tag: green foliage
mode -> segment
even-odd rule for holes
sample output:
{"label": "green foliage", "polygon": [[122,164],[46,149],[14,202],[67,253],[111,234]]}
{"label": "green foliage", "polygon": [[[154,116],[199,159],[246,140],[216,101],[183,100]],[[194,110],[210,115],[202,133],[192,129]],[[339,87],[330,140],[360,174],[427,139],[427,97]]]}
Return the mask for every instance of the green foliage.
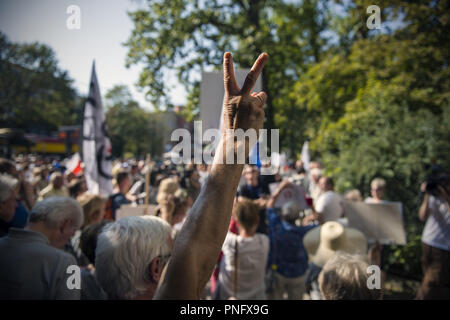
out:
{"label": "green foliage", "polygon": [[[450,131],[448,126],[450,114],[449,42],[442,39],[449,22],[449,4],[445,1],[424,1],[420,4],[413,4],[395,0],[391,5],[391,12],[403,13],[405,25],[394,32],[353,37],[345,48],[331,48],[320,62],[309,66],[308,70],[297,82],[288,98],[295,102],[299,114],[307,116],[301,123],[306,137],[311,141],[310,146],[314,156],[322,160],[328,174],[334,177],[338,191],[343,192],[351,188],[358,188],[368,197],[370,181],[377,176],[387,179],[387,199],[403,202],[404,216],[409,243],[405,246],[392,246],[386,249],[386,269],[396,273],[401,273],[420,279],[420,237],[423,225],[416,217],[420,203],[419,188],[427,173],[426,164],[434,163],[448,169],[450,161]],[[295,146],[299,150],[302,140]],[[355,1],[358,5],[364,1]]]}
{"label": "green foliage", "polygon": [[133,100],[127,87],[123,86],[115,86],[106,93],[106,121],[109,134],[113,148],[113,155],[120,158],[126,154],[131,154],[135,157],[144,157],[147,153],[151,153],[153,157],[161,155],[164,150],[164,139],[167,134],[167,129],[164,124],[162,112],[150,112],[146,111],[139,106],[137,102]]}
{"label": "green foliage", "polygon": [[[375,176],[387,179],[387,199],[403,202],[408,245],[386,247],[386,268],[396,273],[409,274],[418,279],[420,273],[420,236],[423,224],[418,221],[417,212],[420,203],[418,188],[426,175],[425,164],[435,163],[447,168],[450,163],[450,75],[449,66],[450,42],[448,38],[450,15],[449,1],[424,0],[420,1],[382,0],[375,3],[381,7],[384,30],[368,30],[366,25],[369,0],[336,1],[242,0],[148,0],[145,8],[129,13],[135,27],[126,44],[128,48],[127,66],[138,64],[143,66],[138,83],[156,108],[172,106],[165,81],[168,70],[175,72],[189,94],[184,116],[190,121],[198,116],[200,85],[198,76],[202,70],[221,69],[223,52],[233,52],[236,68],[250,68],[257,55],[266,50],[271,57],[263,73],[263,90],[267,92],[266,128],[280,128],[281,148],[298,155],[305,140],[309,140],[313,158],[322,160],[328,174],[334,177],[338,191],[343,192],[351,188],[359,188],[367,197],[370,182]],[[32,130],[53,131],[58,125],[81,123],[80,103],[66,72],[59,69],[54,53],[49,47],[39,44],[13,45],[0,33],[0,124]],[[147,112],[134,101],[126,87],[116,86],[106,94],[107,123],[115,157],[126,155],[144,156],[148,151],[154,156],[163,153],[164,137],[168,136],[165,114],[159,111]],[[336,6],[342,8],[343,15],[333,11]],[[388,30],[387,21],[395,27]]]}
{"label": "green foliage", "polygon": [[145,67],[140,75],[139,85],[146,90],[147,96],[156,107],[172,104],[167,100],[168,90],[164,82],[165,72],[169,69],[176,70],[180,81],[190,93],[187,109],[191,111],[190,119],[198,114],[199,81],[198,74],[202,71],[213,68],[219,69],[222,65],[222,56],[225,51],[232,51],[236,68],[250,68],[258,55],[265,50],[272,57],[263,72],[263,89],[269,96],[266,107],[266,127],[273,128],[275,111],[284,108],[284,101],[273,100],[286,88],[292,88],[293,83],[300,75],[309,61],[319,61],[321,50],[327,40],[319,36],[327,24],[327,1],[277,1],[257,0],[252,1],[232,0],[225,1],[213,0],[204,1],[196,0],[160,0],[147,2],[149,7],[129,13],[135,28],[126,44],[129,48],[127,65],[142,63]]}
{"label": "green foliage", "polygon": [[9,42],[4,35],[0,32],[0,126],[5,127],[20,128],[29,132],[32,131],[47,134],[55,130],[62,125],[73,125],[81,122],[81,102],[76,92],[72,87],[72,81],[69,77],[67,72],[60,69],[54,53],[50,47],[38,43],[26,44],[17,44]]}

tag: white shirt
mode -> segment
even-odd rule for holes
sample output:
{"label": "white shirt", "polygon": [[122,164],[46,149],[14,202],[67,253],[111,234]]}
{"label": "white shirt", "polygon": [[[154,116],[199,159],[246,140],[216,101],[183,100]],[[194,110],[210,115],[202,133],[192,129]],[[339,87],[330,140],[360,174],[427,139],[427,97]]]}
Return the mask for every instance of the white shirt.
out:
{"label": "white shirt", "polygon": [[318,184],[313,184],[311,181],[310,188],[310,195],[313,200],[313,201],[317,202],[320,197],[323,193],[322,189],[320,188]]}
{"label": "white shirt", "polygon": [[391,202],[383,200],[379,200],[381,201],[375,199],[371,197],[367,197],[364,201],[365,203],[372,204],[382,204],[387,203],[385,204],[391,203]]}
{"label": "white shirt", "polygon": [[265,299],[265,272],[268,258],[269,248],[269,239],[266,235],[258,233],[249,238],[244,238],[229,232],[224,242],[222,249],[224,255],[221,261],[219,277],[220,299],[227,299],[235,295],[234,290],[235,251],[236,239],[238,248],[238,270],[237,275],[238,279],[237,292],[237,299],[242,300],[248,300]]}
{"label": "white shirt", "polygon": [[342,216],[343,212],[343,207],[341,203],[342,202],[341,198],[338,194],[333,191],[327,191],[322,193],[317,200],[317,202],[314,206],[316,211],[323,216],[324,222],[330,221],[334,221],[338,219]]}
{"label": "white shirt", "polygon": [[450,251],[450,213],[446,204],[443,200],[430,195],[428,202],[428,206],[430,213],[425,225],[422,236],[422,241],[426,244],[430,246],[438,248],[443,250]]}

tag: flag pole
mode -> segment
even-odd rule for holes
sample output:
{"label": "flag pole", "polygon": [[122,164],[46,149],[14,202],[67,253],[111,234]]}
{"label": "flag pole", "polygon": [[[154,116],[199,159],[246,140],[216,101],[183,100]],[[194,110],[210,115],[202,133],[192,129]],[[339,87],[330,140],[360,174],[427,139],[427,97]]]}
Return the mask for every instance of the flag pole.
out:
{"label": "flag pole", "polygon": [[150,153],[147,154],[146,162],[146,166],[145,183],[145,213],[148,214],[149,202],[149,193],[150,177],[150,173],[151,169],[150,165],[151,157]]}

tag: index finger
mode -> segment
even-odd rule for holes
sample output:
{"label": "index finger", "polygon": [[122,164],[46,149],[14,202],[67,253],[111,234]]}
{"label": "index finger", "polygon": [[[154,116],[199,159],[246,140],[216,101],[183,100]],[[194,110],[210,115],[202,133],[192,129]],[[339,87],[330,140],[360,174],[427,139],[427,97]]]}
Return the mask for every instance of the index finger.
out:
{"label": "index finger", "polygon": [[224,85],[225,91],[226,91],[231,94],[234,94],[239,90],[236,81],[234,71],[234,66],[232,56],[230,52],[226,52],[224,55],[223,61],[224,81]]}
{"label": "index finger", "polygon": [[252,67],[251,71],[248,74],[245,80],[242,88],[241,91],[242,94],[249,94],[253,88],[268,58],[268,54],[266,53],[262,53],[257,59]]}

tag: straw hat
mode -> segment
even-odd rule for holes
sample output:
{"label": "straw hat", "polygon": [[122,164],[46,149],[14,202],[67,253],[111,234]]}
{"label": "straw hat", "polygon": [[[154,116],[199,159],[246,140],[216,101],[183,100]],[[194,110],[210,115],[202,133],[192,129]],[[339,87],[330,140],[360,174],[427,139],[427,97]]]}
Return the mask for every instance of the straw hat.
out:
{"label": "straw hat", "polygon": [[367,241],[363,233],[358,230],[351,228],[346,228],[339,223],[334,221],[329,221],[320,226],[309,231],[305,236],[303,240],[304,246],[308,253],[311,262],[320,267],[323,267],[328,260],[338,251],[343,251],[352,254],[367,254]]}

